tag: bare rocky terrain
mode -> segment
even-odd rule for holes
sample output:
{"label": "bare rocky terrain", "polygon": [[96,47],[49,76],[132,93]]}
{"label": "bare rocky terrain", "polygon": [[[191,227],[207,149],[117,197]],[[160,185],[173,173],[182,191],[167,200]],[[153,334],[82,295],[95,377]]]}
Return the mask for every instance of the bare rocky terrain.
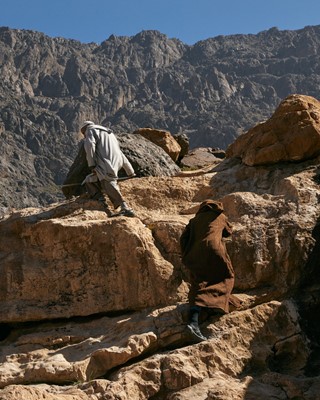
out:
{"label": "bare rocky terrain", "polygon": [[[42,207],[31,207],[13,211],[0,220],[0,302],[1,337],[0,358],[0,400],[7,400],[120,400],[164,399],[169,400],[290,400],[320,400],[319,340],[320,328],[318,317],[320,284],[319,267],[320,243],[319,219],[320,149],[320,103],[315,98],[294,95],[284,100],[266,123],[246,132],[251,139],[248,145],[247,136],[240,137],[227,150],[227,158],[202,171],[185,171],[176,176],[147,176],[120,182],[122,192],[138,215],[134,218],[108,218],[98,204],[83,195]],[[217,199],[222,202],[233,228],[232,240],[225,242],[236,273],[234,293],[242,303],[240,307],[221,317],[216,316],[202,321],[201,328],[209,339],[193,345],[185,330],[187,315],[188,274],[181,262],[179,240],[181,233],[201,202],[208,198]],[[293,161],[279,159],[279,154],[290,155],[292,140],[297,141],[300,137],[305,145],[296,150]],[[286,135],[285,130],[274,140],[285,120],[295,135]],[[258,144],[259,153],[254,162],[249,156]],[[312,154],[305,151],[312,147]]]}
{"label": "bare rocky terrain", "polygon": [[48,37],[38,32],[0,28],[0,201],[1,213],[13,208],[32,206],[44,206],[63,198],[61,187],[78,152],[79,124],[87,119],[112,127],[116,133],[128,135],[140,128],[153,128],[170,131],[173,135],[181,133],[188,135],[191,148],[202,147],[226,149],[239,135],[269,117],[282,100],[289,95],[299,93],[319,98],[320,71],[319,66],[319,26],[309,26],[297,31],[281,31],[275,28],[253,35],[220,36],[201,41],[191,46],[155,31],[144,31],[132,37],[121,37],[111,36],[100,44],[95,43],[85,44],[72,40]]}

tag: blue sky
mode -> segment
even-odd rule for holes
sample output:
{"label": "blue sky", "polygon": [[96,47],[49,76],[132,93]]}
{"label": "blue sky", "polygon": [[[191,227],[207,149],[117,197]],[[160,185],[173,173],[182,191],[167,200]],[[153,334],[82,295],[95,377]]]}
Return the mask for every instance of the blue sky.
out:
{"label": "blue sky", "polygon": [[171,38],[177,38],[188,44],[193,44],[197,41],[220,35],[227,35],[241,33],[255,33],[275,27],[281,30],[292,30],[301,29],[308,25],[320,25],[320,0],[310,0],[306,2],[299,0],[127,0],[0,0],[0,26],[6,26],[19,29],[28,29],[42,32],[52,37],[64,37],[70,39],[75,39],[85,43],[92,42],[100,43],[113,34],[117,36],[132,36],[144,30],[158,30]]}

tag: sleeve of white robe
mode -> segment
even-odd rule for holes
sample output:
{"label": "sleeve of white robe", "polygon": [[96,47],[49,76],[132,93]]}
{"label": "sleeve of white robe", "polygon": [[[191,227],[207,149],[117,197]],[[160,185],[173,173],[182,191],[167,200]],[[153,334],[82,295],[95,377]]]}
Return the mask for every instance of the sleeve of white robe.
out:
{"label": "sleeve of white robe", "polygon": [[123,160],[123,167],[125,171],[128,176],[131,176],[135,174],[135,172],[131,164],[125,155],[122,152]]}

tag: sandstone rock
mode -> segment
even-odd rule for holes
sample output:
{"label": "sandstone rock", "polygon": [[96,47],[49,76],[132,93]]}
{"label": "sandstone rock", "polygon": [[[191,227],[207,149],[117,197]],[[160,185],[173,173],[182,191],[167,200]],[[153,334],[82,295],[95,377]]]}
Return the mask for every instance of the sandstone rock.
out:
{"label": "sandstone rock", "polygon": [[200,383],[185,389],[168,397],[169,400],[188,400],[191,398],[195,400],[237,400],[248,399],[252,400],[259,399],[274,399],[285,400],[295,397],[308,400],[319,399],[318,391],[319,379],[297,379],[289,380],[281,375],[276,373],[268,373],[264,375],[262,379],[257,379],[251,376],[247,376],[242,379],[233,377],[224,373],[218,372],[213,374],[210,378],[204,380]]}
{"label": "sandstone rock", "polygon": [[175,163],[178,159],[181,151],[181,147],[175,139],[170,132],[156,129],[146,128],[141,128],[133,132],[134,134],[138,134],[146,138],[155,144],[163,149],[172,159]]}
{"label": "sandstone rock", "polygon": [[90,210],[93,204],[79,203],[72,203],[43,210],[31,210],[14,214],[0,222],[0,249],[2,261],[1,268],[4,277],[0,293],[2,305],[0,313],[1,322],[30,321],[88,315],[99,313],[139,309],[157,305],[175,303],[178,299],[176,295],[177,286],[172,286],[173,265],[163,259],[154,243],[150,230],[144,226],[138,218],[128,218],[107,219],[103,211]]}
{"label": "sandstone rock", "polygon": [[[317,356],[319,328],[315,316],[319,306],[319,289],[318,260],[320,237],[317,231],[319,213],[319,159],[296,163],[250,167],[233,158],[222,161],[200,176],[146,177],[120,182],[121,190],[139,218],[107,219],[95,203],[81,197],[40,209],[19,210],[0,221],[0,267],[4,278],[0,284],[1,308],[0,397],[5,400],[14,398],[33,399],[117,399],[219,399],[299,398],[306,400],[319,400],[319,376]],[[191,344],[185,330],[188,313],[187,298],[188,286],[179,251],[179,238],[183,228],[198,209],[199,204],[207,197],[221,200],[234,229],[232,240],[226,243],[236,274],[234,294],[242,301],[241,307],[224,316],[201,320],[201,329],[210,339],[197,345]],[[309,304],[311,312],[305,311]]]}
{"label": "sandstone rock", "polygon": [[[273,345],[278,339],[285,342],[287,338],[283,337],[283,324],[287,326],[297,341],[296,345],[300,346],[299,329],[296,325],[296,315],[293,311],[292,304],[272,302],[242,313],[238,313],[237,317],[232,313],[206,328],[212,332],[216,332],[217,327],[222,328],[223,324],[227,322],[227,327],[223,336],[192,347],[186,347],[172,351],[168,354],[156,355],[134,365],[122,369],[110,377],[112,381],[108,386],[109,399],[113,398],[121,386],[124,399],[132,395],[132,399],[145,399],[157,394],[163,398],[180,399],[179,394],[186,388],[190,388],[188,394],[192,397],[197,391],[197,385],[211,378],[220,390],[221,398],[233,400],[233,391],[229,392],[229,388],[224,379],[219,386],[216,380],[218,369],[221,373],[220,379],[224,374],[236,384],[237,379],[247,367],[255,371],[259,370],[261,375],[269,373],[273,361],[282,359],[284,366],[291,356],[290,351],[282,353],[274,354],[272,350]],[[309,350],[304,346],[299,356],[302,365]],[[246,391],[238,380],[238,390],[242,388],[241,400],[246,398]],[[271,387],[268,392],[273,391],[277,393],[277,387]],[[205,400],[206,392],[202,390],[201,394]],[[262,360],[269,360],[268,365]],[[213,395],[215,390],[211,387]],[[135,396],[139,392],[140,397]],[[299,369],[299,365],[295,366]]]}
{"label": "sandstone rock", "polygon": [[259,124],[240,137],[232,144],[227,148],[227,157],[237,157],[241,158],[242,162],[250,166],[272,164],[289,161],[294,162],[307,160],[320,154],[320,102],[311,96],[293,95],[288,97],[282,102],[268,121]]}
{"label": "sandstone rock", "polygon": [[90,397],[81,390],[75,387],[71,386],[63,388],[56,386],[52,386],[45,384],[40,384],[35,386],[30,385],[30,386],[13,385],[9,386],[2,391],[1,396],[3,400],[14,400],[35,400],[39,399],[48,400],[89,400]]}
{"label": "sandstone rock", "polygon": [[[5,400],[14,390],[18,391],[17,386],[9,386],[12,382],[33,384],[28,388],[21,386],[21,392],[42,393],[50,399],[50,394],[55,393],[66,396],[79,395],[84,397],[101,393],[105,399],[114,399],[121,394],[121,398],[135,400],[146,399],[159,394],[162,398],[183,399],[186,393],[193,394],[200,385],[202,395],[208,391],[207,382],[211,380],[210,391],[212,395],[219,389],[221,395],[231,400],[236,389],[241,390],[243,400],[247,389],[238,378],[244,370],[258,371],[264,377],[281,365],[283,370],[290,374],[298,373],[305,363],[308,353],[308,348],[303,341],[295,307],[292,302],[270,302],[251,309],[227,315],[210,321],[205,330],[212,338],[201,344],[190,346],[184,330],[186,314],[181,308],[169,307],[157,311],[129,314],[114,318],[101,318],[94,321],[82,322],[71,322],[66,326],[58,322],[49,326],[30,327],[7,341],[7,347],[1,351],[1,357],[6,360],[1,364],[1,387],[8,387],[0,392],[1,398]],[[55,386],[33,385],[44,380],[52,385],[66,382],[73,378],[77,383],[70,392],[70,387],[57,389]],[[178,347],[170,352],[148,356],[149,352],[170,344],[174,343]],[[126,361],[146,352],[145,358],[129,366],[125,366]],[[118,366],[124,367],[110,374],[106,380],[93,380]],[[270,387],[266,393],[278,390],[269,381]],[[234,390],[229,392],[227,382],[232,382]],[[221,383],[217,387],[217,378]]]}
{"label": "sandstone rock", "polygon": [[125,197],[138,213],[138,216],[148,225],[156,221],[165,221],[169,223],[179,221],[185,223],[190,219],[190,215],[182,217],[186,209],[194,205],[199,205],[200,202],[214,195],[210,182],[213,174],[205,174],[201,173],[200,176],[167,177],[146,177],[120,182],[120,188]]}
{"label": "sandstone rock", "polygon": [[186,154],[180,163],[181,168],[186,167],[192,169],[202,168],[211,165],[221,162],[221,158],[224,158],[224,151],[218,151],[214,149],[210,148],[196,148],[189,151],[187,155]]}
{"label": "sandstone rock", "polygon": [[[29,209],[15,213],[0,222],[0,251],[3,261],[1,268],[7,277],[4,281],[0,295],[6,304],[0,311],[2,322],[23,321],[53,318],[66,318],[77,315],[87,315],[103,312],[141,308],[162,303],[175,302],[179,299],[185,299],[186,289],[181,281],[181,266],[179,248],[179,237],[189,217],[176,216],[191,200],[202,201],[208,196],[209,186],[204,191],[204,185],[209,183],[208,177],[194,178],[184,178],[183,184],[179,178],[150,178],[137,179],[120,183],[121,189],[125,197],[145,224],[138,219],[107,219],[100,205],[95,202],[80,198],[51,206],[46,209]],[[33,283],[37,281],[37,292],[33,290]],[[132,285],[132,275],[135,276],[135,285]],[[150,218],[150,210],[153,210],[154,217]],[[158,243],[155,243],[151,233],[154,234]],[[38,296],[43,300],[37,302]],[[173,267],[173,261],[178,264]],[[157,248],[163,252],[162,256]]]}
{"label": "sandstone rock", "polygon": [[[85,382],[104,375],[115,368],[124,365],[129,361],[160,349],[174,342],[187,343],[185,332],[186,308],[173,306],[158,310],[151,310],[138,313],[127,312],[118,317],[99,317],[82,321],[65,323],[42,324],[24,329],[19,336],[12,341],[9,335],[7,339],[8,347],[1,352],[1,356],[7,360],[0,365],[1,377],[0,387],[4,387],[14,383],[22,384],[28,380],[30,383],[45,382],[53,384],[63,384],[67,382]],[[19,352],[24,352],[23,358]]]}

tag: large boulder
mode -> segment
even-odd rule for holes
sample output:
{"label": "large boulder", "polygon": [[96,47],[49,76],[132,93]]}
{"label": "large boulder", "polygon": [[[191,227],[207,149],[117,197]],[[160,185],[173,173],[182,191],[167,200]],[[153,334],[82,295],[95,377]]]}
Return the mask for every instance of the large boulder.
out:
{"label": "large boulder", "polygon": [[162,130],[149,128],[141,128],[133,132],[134,134],[138,134],[144,137],[164,150],[171,158],[175,163],[178,159],[181,151],[181,147],[174,137],[172,136],[170,132]]}
{"label": "large boulder", "polygon": [[164,305],[180,301],[176,291],[180,283],[173,280],[174,266],[164,259],[155,244],[150,230],[137,218],[121,218],[107,219],[104,212],[95,209],[95,202],[79,199],[78,201],[45,210],[31,209],[15,213],[0,222],[0,244],[2,284],[0,286],[0,321],[4,323],[21,322],[91,315],[103,312],[122,312]]}
{"label": "large boulder", "polygon": [[270,119],[265,122],[259,124],[251,129],[245,134],[241,135],[236,141],[229,146],[226,153],[228,157],[236,157],[241,158],[242,162],[250,166],[272,164],[289,161],[294,162],[306,160],[310,159],[320,154],[320,102],[313,97],[295,94],[288,97],[282,101]]}
{"label": "large boulder", "polygon": [[207,147],[209,148],[196,148],[189,151],[183,158],[180,163],[181,168],[185,168],[196,169],[206,167],[218,163],[225,157],[225,152],[222,150],[218,150],[213,148]]}

